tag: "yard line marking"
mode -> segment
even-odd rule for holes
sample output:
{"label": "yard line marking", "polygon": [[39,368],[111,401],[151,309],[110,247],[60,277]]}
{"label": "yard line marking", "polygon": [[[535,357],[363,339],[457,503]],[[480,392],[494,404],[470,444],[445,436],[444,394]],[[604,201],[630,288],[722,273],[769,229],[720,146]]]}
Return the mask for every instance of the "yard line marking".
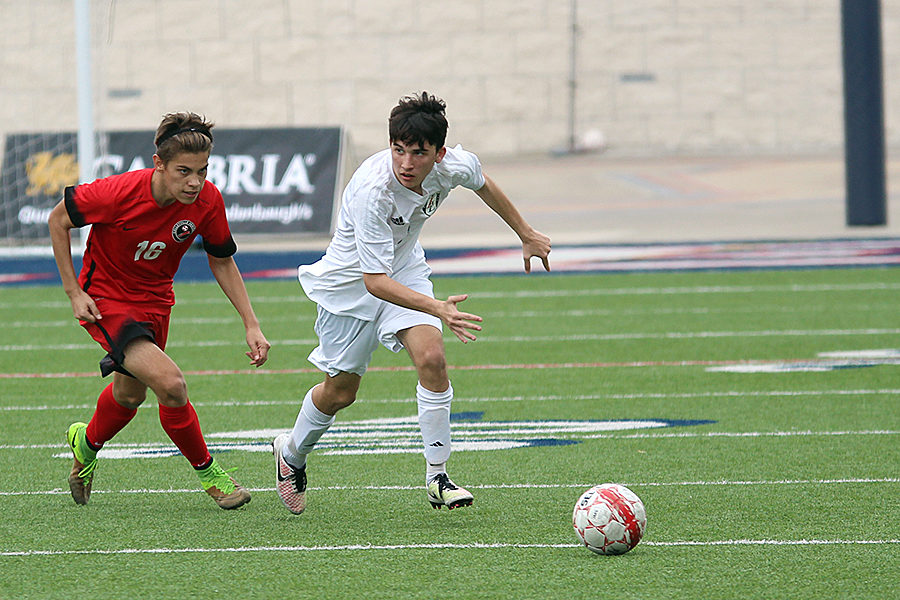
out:
{"label": "yard line marking", "polygon": [[[586,430],[633,430],[641,423],[600,421],[555,425],[542,430],[540,421],[535,427],[523,422],[509,427],[502,423],[481,428],[459,424],[454,427],[455,447],[458,452],[471,451],[507,450],[516,448],[552,445],[569,445],[592,439],[653,439],[657,437],[647,434],[639,435],[587,434]],[[322,455],[349,455],[395,453],[421,453],[421,442],[412,416],[410,423],[397,425],[394,431],[386,433],[370,429],[366,422],[351,423],[337,429],[322,446]],[[215,453],[232,452],[271,453],[271,439],[284,429],[278,428],[241,432],[210,432],[209,449]],[[176,447],[168,442],[109,444],[103,446],[106,459],[161,458],[181,455]],[[692,436],[680,435],[662,436],[658,438],[705,438],[777,437],[896,436],[900,431],[870,431],[738,433],[726,433]],[[40,445],[12,444],[0,448],[6,450],[63,449],[51,457],[71,459],[71,450],[62,443]],[[646,428],[666,426],[662,423],[648,422]]]}
{"label": "yard line marking", "polygon": [[[542,298],[583,296],[671,295],[749,293],[816,293],[830,291],[846,292],[863,291],[888,291],[900,289],[900,283],[886,282],[872,282],[852,284],[816,284],[748,285],[692,286],[605,288],[593,288],[573,290],[567,289],[553,290],[481,291],[470,294],[470,299],[479,298]],[[253,296],[253,304],[274,303],[306,303],[310,302],[304,295],[299,293],[283,296]],[[214,296],[205,298],[179,298],[177,306],[184,306],[218,304],[228,304],[227,298]],[[66,309],[70,308],[70,303],[64,300],[33,303],[29,307]],[[15,302],[0,302],[0,309],[20,309],[22,304]],[[451,287],[449,282],[439,281],[443,287]]]}
{"label": "yard line marking", "polygon": [[877,545],[896,544],[900,543],[900,539],[868,540],[848,540],[844,539],[832,540],[823,540],[819,539],[805,540],[763,540],[744,539],[740,540],[683,541],[676,541],[666,542],[644,541],[640,543],[650,546],[662,547],[683,546],[732,546],[755,545],[789,546],[854,544],[863,545]]}
{"label": "yard line marking", "polygon": [[[820,485],[900,483],[900,478],[837,478],[832,479],[732,480],[663,482],[633,482],[621,483],[629,487],[696,487],[719,486],[768,486],[791,485]],[[363,486],[345,485],[309,486],[309,491],[421,491],[421,486],[405,485],[367,485]],[[492,484],[470,485],[469,488],[482,490],[501,489],[587,489],[595,485],[590,483],[548,484],[525,484]],[[173,489],[140,489],[106,490],[94,489],[91,494],[184,494],[203,493],[203,490],[195,488]],[[71,490],[55,488],[51,490],[35,491],[0,491],[0,496],[22,496],[69,495]],[[249,492],[275,492],[275,487],[247,487]]]}
{"label": "yard line marking", "polygon": [[[744,437],[842,436],[895,435],[900,434],[900,430],[861,430],[859,431],[787,431],[763,432],[717,432],[695,433],[685,432],[681,433],[635,434],[601,434],[579,435],[579,439],[631,439],[729,437],[737,438]],[[62,443],[47,443],[43,444],[0,444],[0,450],[68,449],[69,445]],[[109,449],[145,448],[151,447],[163,449],[174,448],[170,443],[162,442],[153,444],[149,443],[121,443],[109,442],[103,446]],[[566,436],[565,432],[557,435]]]}
{"label": "yard line marking", "polygon": [[738,337],[774,337],[783,336],[787,337],[863,335],[893,335],[900,334],[900,328],[865,328],[859,329],[786,330],[734,331],[665,332],[651,332],[645,333],[639,332],[599,334],[587,334],[544,336],[480,336],[477,342],[488,343],[566,341],[604,341],[658,339],[696,339]]}
{"label": "yard line marking", "polygon": [[808,292],[816,293],[828,291],[884,291],[900,289],[900,283],[889,283],[876,282],[859,284],[761,285],[707,286],[616,288],[599,288],[575,290],[525,290],[513,292],[505,291],[490,292],[486,291],[472,293],[469,298],[525,298],[548,297],[595,296],[658,295],[751,293]]}
{"label": "yard line marking", "polygon": [[[173,321],[180,324],[205,325],[241,324],[240,316],[207,317],[186,317],[174,316]],[[4,327],[28,328],[47,328],[66,327],[79,324],[73,319],[48,321],[44,320],[16,321],[4,323]],[[286,322],[294,323],[304,321],[312,322],[317,317],[313,314],[298,314],[289,316],[269,317],[265,319],[265,323]],[[872,307],[862,307],[854,304],[853,309],[868,310]],[[802,308],[798,307],[797,311],[809,312]],[[821,308],[826,311],[826,306]]]}
{"label": "yard line marking", "polygon": [[[650,361],[623,363],[557,363],[466,365],[455,365],[452,370],[496,370],[598,368],[611,367],[708,366],[734,364],[743,364],[747,361],[678,361],[672,362]],[[209,370],[187,371],[186,375],[195,376],[251,375],[256,376],[308,374],[322,374],[317,368],[298,368],[294,369],[280,369],[252,370],[248,369],[230,370]],[[0,373],[0,379],[65,378],[96,377],[98,372],[26,373]],[[414,366],[402,366],[370,367],[366,372],[403,372],[416,370]]]}
{"label": "yard line marking", "polygon": [[876,282],[869,284],[776,285],[690,286],[645,287],[568,289],[545,290],[495,291],[476,292],[469,297],[482,298],[514,299],[521,298],[547,298],[581,296],[619,296],[682,295],[735,294],[773,293],[808,293],[874,291],[889,291],[900,288],[900,284]]}
{"label": "yard line marking", "polygon": [[892,430],[841,431],[813,431],[808,430],[804,431],[749,432],[714,432],[696,433],[690,432],[649,434],[632,434],[615,436],[608,434],[595,434],[582,436],[586,439],[597,439],[604,438],[629,439],[668,438],[692,438],[715,437],[782,437],[805,436],[834,436],[857,435],[893,435],[900,434],[900,431]]}
{"label": "yard line marking", "polygon": [[[534,310],[512,311],[483,311],[479,314],[492,318],[498,317],[507,318],[544,317],[550,316],[555,317],[563,316],[570,317],[607,316],[683,315],[736,314],[764,314],[781,313],[785,314],[823,312],[835,309],[833,305],[807,305],[799,306],[765,305],[760,304],[750,307],[702,307],[696,306],[688,308],[661,308],[635,309],[631,308],[609,309]],[[850,305],[855,310],[867,311],[876,310],[896,310],[896,304],[892,303],[862,304],[854,304]],[[237,323],[239,318],[235,317]]]}
{"label": "yard line marking", "polygon": [[[581,334],[544,336],[480,336],[477,343],[539,342],[552,341],[611,341],[657,339],[694,339],[762,337],[792,337],[894,335],[900,334],[900,328],[863,328],[859,329],[823,329],[789,330],[670,332],[640,332]],[[0,345],[0,352],[13,352],[51,350],[83,350],[96,349],[96,344],[74,343],[72,344],[34,344]],[[208,347],[239,346],[240,342],[233,340],[187,340],[169,342],[166,347]],[[313,346],[318,344],[318,340],[313,338],[273,340],[272,344],[276,346]],[[449,341],[453,336],[443,336]]]}
{"label": "yard line marking", "polygon": [[[805,305],[801,306],[757,305],[750,307],[706,307],[634,309],[630,308],[616,309],[578,309],[560,310],[487,311],[483,314],[490,318],[541,318],[549,316],[558,317],[633,316],[736,314],[765,314],[780,313],[785,314],[822,312],[835,309],[830,305]],[[203,325],[221,325],[242,323],[239,316],[203,317],[182,317],[176,315],[172,320],[180,324]],[[48,328],[67,327],[77,323],[73,318],[63,320],[33,320],[13,321],[4,323],[4,327],[17,328]],[[298,313],[290,316],[266,317],[265,323],[302,322],[313,322],[317,316],[313,313]],[[853,303],[852,308],[859,311],[892,310],[897,306],[889,303],[859,304]]]}
{"label": "yard line marking", "polygon": [[[324,545],[320,546],[247,546],[212,548],[174,548],[168,547],[146,548],[60,550],[31,550],[15,551],[9,550],[0,552],[0,556],[16,557],[45,556],[147,554],[228,553],[269,552],[371,551],[396,551],[430,549],[462,550],[523,549],[564,549],[583,548],[582,544],[568,543],[475,543],[376,544]],[[643,540],[640,546],[651,547],[696,546],[740,546],[751,545],[774,546],[836,545],[884,545],[900,543],[900,539],[881,539],[871,540],[849,539],[774,540],[762,539],[741,539],[739,540],[707,540],[661,541]]]}
{"label": "yard line marking", "polygon": [[[500,370],[576,369],[666,367],[681,367],[768,364],[779,359],[761,360],[740,360],[645,361],[617,362],[526,363],[500,364],[455,365],[451,369],[457,371]],[[213,376],[236,375],[266,376],[275,375],[320,374],[320,370],[313,368],[297,368],[295,369],[276,369],[254,370],[247,369],[225,370],[200,370],[184,372],[190,376]],[[24,373],[0,373],[0,379],[69,378],[96,377],[98,372],[92,372]],[[414,371],[415,367],[411,365],[400,365],[396,366],[380,366],[370,367],[367,372],[403,372]],[[818,360],[824,364],[834,364],[832,359],[793,359],[780,359],[785,364],[798,363],[809,364]],[[895,364],[895,359],[861,360],[860,366],[870,366],[874,364]]]}
{"label": "yard line marking", "polygon": [[[829,390],[800,390],[744,391],[730,390],[715,392],[681,393],[647,393],[609,394],[508,396],[454,397],[454,402],[488,402],[503,403],[536,401],[534,402],[569,400],[580,401],[591,400],[666,399],[735,398],[766,397],[814,397],[831,396],[900,395],[900,389],[859,389],[853,390],[831,389]],[[192,401],[193,406],[226,407],[279,406],[297,406],[301,401],[298,397],[282,400],[245,400],[231,398],[222,400],[200,401]],[[67,410],[86,410],[95,408],[95,402],[81,404],[49,405],[22,405],[0,406],[0,412]],[[358,400],[370,404],[407,404],[412,401],[412,397],[388,398],[362,398]],[[156,405],[152,403],[145,403],[140,407],[156,409]]]}

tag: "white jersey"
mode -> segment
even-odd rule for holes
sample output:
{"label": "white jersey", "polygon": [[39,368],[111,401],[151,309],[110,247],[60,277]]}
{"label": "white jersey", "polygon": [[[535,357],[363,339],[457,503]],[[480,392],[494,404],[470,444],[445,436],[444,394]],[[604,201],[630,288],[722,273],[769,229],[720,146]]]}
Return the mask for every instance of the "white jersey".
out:
{"label": "white jersey", "polygon": [[428,277],[431,273],[418,238],[424,224],[446,198],[451,189],[461,186],[474,190],[482,188],[485,182],[477,156],[458,146],[447,149],[443,158],[422,181],[422,196],[403,186],[393,174],[391,148],[385,149],[368,158],[355,172],[344,191],[336,230],[323,258],[311,265],[301,265],[298,270],[300,282],[307,296],[330,313],[351,316],[364,320],[373,320],[381,300],[368,293],[363,282],[363,273],[384,273],[402,283],[410,278]]}

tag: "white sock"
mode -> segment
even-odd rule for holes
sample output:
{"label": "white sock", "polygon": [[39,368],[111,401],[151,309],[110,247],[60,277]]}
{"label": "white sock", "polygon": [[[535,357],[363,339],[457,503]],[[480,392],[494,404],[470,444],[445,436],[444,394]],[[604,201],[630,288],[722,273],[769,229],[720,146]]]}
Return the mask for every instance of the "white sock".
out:
{"label": "white sock", "polygon": [[442,474],[446,474],[446,463],[435,465],[427,463],[426,474],[426,486],[438,475]]}
{"label": "white sock", "polygon": [[314,404],[312,400],[312,388],[306,394],[288,442],[282,449],[282,454],[286,462],[297,469],[305,468],[307,455],[311,452],[320,438],[335,420],[335,416],[322,413]]}
{"label": "white sock", "polygon": [[453,395],[452,384],[443,392],[433,392],[424,388],[419,382],[416,389],[418,412],[418,420],[423,441],[425,458],[428,464],[428,475],[440,472],[445,472],[445,465],[451,453],[450,426],[450,408]]}

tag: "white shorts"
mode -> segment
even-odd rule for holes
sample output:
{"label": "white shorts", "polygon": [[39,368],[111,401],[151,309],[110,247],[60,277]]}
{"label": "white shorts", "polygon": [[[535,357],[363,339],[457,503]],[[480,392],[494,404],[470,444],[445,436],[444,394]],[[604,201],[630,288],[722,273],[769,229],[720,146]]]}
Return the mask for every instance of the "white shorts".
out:
{"label": "white shorts", "polygon": [[[319,339],[319,345],[310,353],[308,360],[320,370],[333,377],[342,372],[353,373],[362,376],[366,371],[373,354],[379,343],[393,352],[398,352],[404,348],[397,336],[398,332],[417,325],[430,325],[441,331],[442,323],[440,319],[429,314],[382,301],[374,319],[367,321],[348,316],[332,314],[319,306],[317,319],[315,323],[315,331]],[[416,291],[434,298],[431,280],[424,279],[407,286]]]}

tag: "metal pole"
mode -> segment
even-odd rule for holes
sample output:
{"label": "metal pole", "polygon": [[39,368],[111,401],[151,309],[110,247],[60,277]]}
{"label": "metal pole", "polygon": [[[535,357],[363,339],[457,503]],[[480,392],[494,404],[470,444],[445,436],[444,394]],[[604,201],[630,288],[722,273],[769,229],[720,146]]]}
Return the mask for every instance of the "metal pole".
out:
{"label": "metal pole", "polygon": [[78,140],[77,144],[80,182],[89,182],[92,178],[92,171],[94,160],[94,139],[95,135],[93,117],[90,12],[89,0],[74,0],[75,8],[77,75]]}
{"label": "metal pole", "polygon": [[578,27],[577,26],[577,0],[571,0],[571,23],[570,58],[569,89],[569,118],[568,127],[569,131],[568,142],[568,151],[573,154],[576,150],[576,127],[575,123],[576,101],[577,78],[576,74],[577,42]]}
{"label": "metal pole", "polygon": [[[90,0],[74,0],[76,37],[77,91],[78,124],[77,147],[80,183],[88,182],[93,179],[93,167],[95,159],[95,132],[93,118],[91,38]],[[82,228],[80,239],[82,250],[85,246],[89,228]]]}
{"label": "metal pole", "polygon": [[886,225],[886,200],[881,33],[880,0],[841,0],[843,54],[846,202],[846,225]]}

